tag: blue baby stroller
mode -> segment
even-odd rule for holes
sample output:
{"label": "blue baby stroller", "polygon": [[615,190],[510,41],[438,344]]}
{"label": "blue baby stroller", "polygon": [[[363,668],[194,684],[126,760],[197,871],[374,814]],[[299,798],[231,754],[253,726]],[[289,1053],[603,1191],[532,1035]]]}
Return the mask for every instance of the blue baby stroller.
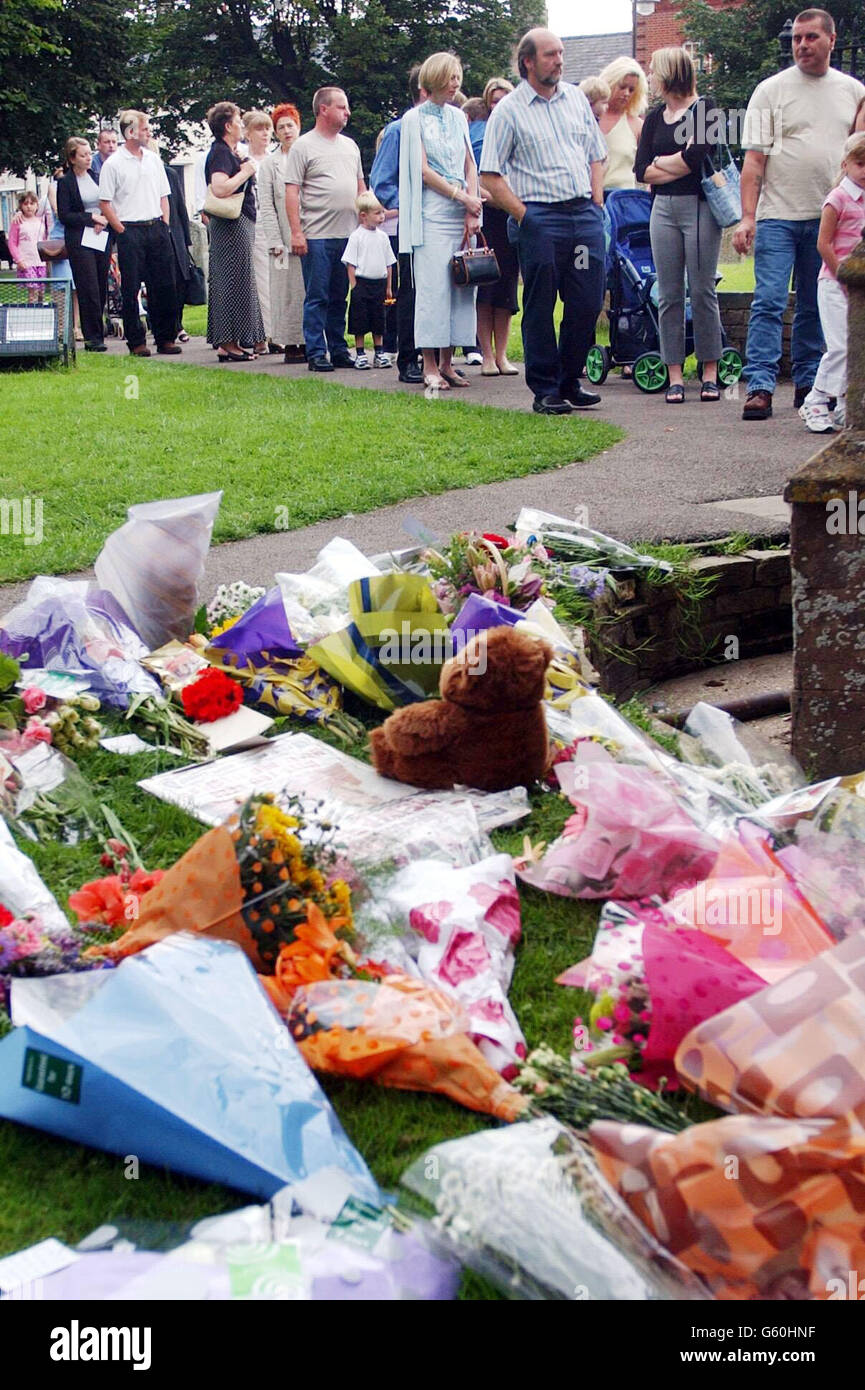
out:
{"label": "blue baby stroller", "polygon": [[[604,210],[607,242],[606,265],[609,300],[609,347],[595,343],[589,350],[584,374],[594,384],[603,383],[612,367],[631,366],[633,383],[642,391],[652,393],[666,389],[669,373],[659,351],[657,277],[651,248],[649,230],[651,195],[643,190],[613,190],[607,197]],[[739,381],[743,367],[742,356],[724,340],[724,346],[718,364],[718,381],[724,387]],[[693,336],[690,301],[686,299],[685,321],[686,355],[693,353]]]}

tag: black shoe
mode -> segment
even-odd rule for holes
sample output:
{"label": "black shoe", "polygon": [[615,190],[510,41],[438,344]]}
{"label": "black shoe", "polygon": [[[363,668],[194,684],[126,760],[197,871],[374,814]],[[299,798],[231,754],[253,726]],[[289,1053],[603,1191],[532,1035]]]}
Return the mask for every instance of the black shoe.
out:
{"label": "black shoe", "polygon": [[578,409],[583,409],[595,406],[601,403],[601,396],[597,393],[583,389],[582,387],[577,387],[576,389],[567,393],[565,399],[574,407]]}
{"label": "black shoe", "polygon": [[535,397],[533,404],[533,411],[540,414],[553,415],[562,415],[571,413],[572,407],[568,401],[557,395],[551,395],[544,397]]}
{"label": "black shoe", "polygon": [[794,392],[794,409],[798,410],[804,403],[810,391],[811,387],[807,386],[797,385]]}
{"label": "black shoe", "polygon": [[336,369],[343,368],[349,368],[354,369],[355,365],[354,359],[347,353],[343,353],[331,358],[332,367]]}
{"label": "black shoe", "polygon": [[330,372],[334,371],[334,365],[323,356],[316,356],[308,359],[307,366],[310,371],[319,372]]}
{"label": "black shoe", "polygon": [[411,365],[398,372],[398,378],[401,382],[418,385],[423,384],[424,375],[421,369],[416,366]]}
{"label": "black shoe", "polygon": [[103,340],[93,340],[91,341],[85,342],[85,351],[92,352],[107,352],[107,347]]}
{"label": "black shoe", "polygon": [[183,349],[176,343],[172,341],[161,344],[157,348],[157,354],[162,355],[180,355]]}

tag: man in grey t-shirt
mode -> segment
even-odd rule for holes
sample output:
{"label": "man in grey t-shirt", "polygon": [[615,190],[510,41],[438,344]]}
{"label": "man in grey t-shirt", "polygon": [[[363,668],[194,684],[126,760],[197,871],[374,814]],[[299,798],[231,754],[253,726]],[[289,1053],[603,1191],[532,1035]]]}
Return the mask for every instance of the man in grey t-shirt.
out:
{"label": "man in grey t-shirt", "polygon": [[357,225],[355,199],[366,190],[358,145],[341,133],[351,116],[347,96],[340,88],[330,87],[318,89],[313,98],[315,128],[298,139],[290,151],[286,172],[286,209],[291,231],[291,251],[301,257],[306,295],[303,314],[304,339],[309,370],[326,372],[338,367],[354,367],[345,339],[345,322],[348,282],[346,269],[341,260],[348,237]]}
{"label": "man in grey t-shirt", "polygon": [[795,283],[796,305],[791,344],[795,407],[800,408],[810,390],[825,346],[817,308],[817,280],[822,260],[817,247],[822,202],[836,178],[844,141],[865,89],[857,80],[829,65],[836,38],[833,16],[821,9],[807,9],[795,17],[792,32],[793,66],[762,81],[753,93],[746,113],[742,145],[746,151],[741,178],[742,218],[733,232],[733,246],[740,255],[754,249],[755,288],[748,327],[745,370],[748,392],[742,414],[745,421],[770,418],[782,348],[783,321],[792,271]]}

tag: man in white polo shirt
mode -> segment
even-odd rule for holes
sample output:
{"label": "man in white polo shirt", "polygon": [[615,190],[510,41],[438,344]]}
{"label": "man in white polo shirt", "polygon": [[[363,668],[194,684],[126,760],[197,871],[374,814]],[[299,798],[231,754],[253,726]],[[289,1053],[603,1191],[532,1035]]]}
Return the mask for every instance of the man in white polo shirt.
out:
{"label": "man in white polo shirt", "polygon": [[138,295],[142,279],[146,285],[149,317],[158,353],[174,355],[182,351],[174,340],[177,317],[172,244],[168,225],[170,188],[162,161],[146,147],[152,135],[147,115],[131,109],[121,114],[120,129],[124,142],[102,167],[99,184],[101,210],[115,234],[122,287],[124,333],[131,354],[143,357],[150,356],[139,312]]}

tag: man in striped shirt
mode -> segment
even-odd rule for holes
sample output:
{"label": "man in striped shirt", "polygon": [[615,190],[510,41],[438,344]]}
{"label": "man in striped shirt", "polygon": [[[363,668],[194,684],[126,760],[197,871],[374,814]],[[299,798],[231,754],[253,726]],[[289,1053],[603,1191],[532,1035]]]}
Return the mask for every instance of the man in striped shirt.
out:
{"label": "man in striped shirt", "polygon": [[[508,237],[517,248],[524,287],[522,329],[527,384],[534,394],[534,411],[543,414],[563,414],[600,403],[600,396],[581,388],[579,380],[594,333],[604,294],[603,165],[608,151],[585,95],[574,85],[562,82],[563,45],[548,29],[532,29],[521,39],[516,56],[521,81],[516,89],[497,103],[487,124],[480,163],[481,182],[495,204],[509,213]],[[553,315],[558,295],[565,306],[557,343]]]}

